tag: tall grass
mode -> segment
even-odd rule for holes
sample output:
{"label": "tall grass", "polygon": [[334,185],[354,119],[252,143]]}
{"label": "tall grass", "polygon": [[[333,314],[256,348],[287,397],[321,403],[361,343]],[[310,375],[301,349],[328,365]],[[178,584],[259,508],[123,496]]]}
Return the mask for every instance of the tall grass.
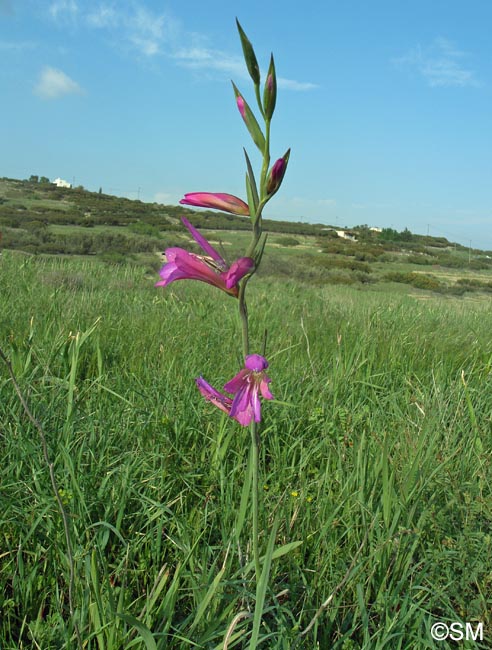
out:
{"label": "tall grass", "polygon": [[[260,347],[267,329],[272,389],[278,403],[265,404],[261,452],[265,470],[261,549],[271,557],[269,582],[256,591],[242,487],[248,464],[249,436],[200,398],[192,379],[202,373],[216,386],[233,376],[241,363],[227,365],[237,323],[233,299],[205,285],[181,282],[164,291],[153,288],[154,279],[135,267],[114,268],[82,260],[27,258],[5,252],[0,263],[0,344],[9,357],[24,394],[46,434],[61,497],[69,519],[75,569],[74,614],[85,647],[100,650],[120,648],[325,648],[356,649],[453,647],[450,641],[434,645],[429,631],[433,621],[484,621],[484,641],[462,646],[488,648],[492,640],[491,512],[492,357],[490,304],[437,299],[423,304],[412,298],[332,286],[314,288],[291,281],[254,280],[252,348]],[[0,646],[2,650],[77,647],[69,614],[67,544],[39,439],[17,399],[5,367],[0,368],[0,441],[3,457],[0,499]],[[262,621],[253,619],[255,597],[264,599]]]}

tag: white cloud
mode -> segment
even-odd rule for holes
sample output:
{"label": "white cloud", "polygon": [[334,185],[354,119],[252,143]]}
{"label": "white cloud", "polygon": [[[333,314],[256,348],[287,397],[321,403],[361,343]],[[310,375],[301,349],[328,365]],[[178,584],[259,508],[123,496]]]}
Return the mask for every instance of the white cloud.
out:
{"label": "white cloud", "polygon": [[78,11],[78,6],[75,0],[56,0],[52,2],[49,8],[49,12],[51,16],[54,20],[66,19],[73,20],[76,18]]}
{"label": "white cloud", "polygon": [[56,99],[68,94],[82,94],[83,90],[78,83],[74,81],[63,72],[61,70],[46,66],[41,72],[39,80],[34,89],[35,94],[39,95],[43,99]]}
{"label": "white cloud", "polygon": [[121,22],[123,26],[122,34],[123,38],[130,42],[140,53],[150,57],[160,54],[169,54],[169,50],[173,51],[175,42],[176,44],[181,39],[180,28],[176,20],[169,13],[154,13],[142,5],[136,7],[132,13],[121,14]]}
{"label": "white cloud", "polygon": [[221,51],[207,48],[190,45],[187,47],[180,47],[176,49],[171,53],[171,57],[177,61],[180,65],[190,68],[197,69],[217,70],[238,77],[247,77],[247,70],[243,60],[239,56],[230,55]]}
{"label": "white cloud", "polygon": [[300,82],[293,80],[282,78],[278,78],[277,83],[279,88],[295,91],[306,91],[318,88],[318,85],[310,82]]}
{"label": "white cloud", "polygon": [[429,86],[434,87],[454,86],[463,87],[480,85],[475,72],[464,65],[463,61],[468,55],[464,52],[457,49],[452,42],[445,38],[439,36],[427,47],[418,46],[402,57],[395,59],[394,63],[399,66],[408,66],[418,71],[424,78]]}
{"label": "white cloud", "polygon": [[[204,35],[186,31],[180,22],[168,12],[151,10],[142,2],[135,1],[130,3],[102,2],[92,3],[90,8],[82,4],[78,5],[76,0],[55,0],[51,3],[49,11],[53,19],[58,21],[80,17],[90,29],[108,30],[116,33],[117,37],[114,41],[120,44],[125,43],[140,54],[152,59],[160,55],[172,59],[178,65],[192,69],[220,73],[237,78],[247,78],[248,74],[243,58],[238,55],[222,51],[209,46],[209,39]],[[308,91],[317,87],[315,83],[278,78],[278,87],[293,91]]]}
{"label": "white cloud", "polygon": [[103,4],[91,11],[86,16],[86,20],[90,26],[103,29],[104,28],[113,28],[118,26],[119,22],[119,16],[112,6]]}
{"label": "white cloud", "polygon": [[[214,70],[224,72],[237,78],[250,78],[244,61],[242,57],[236,55],[232,55],[221,51],[202,47],[191,46],[187,48],[183,47],[177,49],[171,55],[179,64],[189,68]],[[318,87],[316,84],[308,82],[300,82],[293,80],[278,77],[277,82],[279,88],[295,91],[305,91],[314,89]],[[262,71],[263,78],[266,78],[266,72]]]}

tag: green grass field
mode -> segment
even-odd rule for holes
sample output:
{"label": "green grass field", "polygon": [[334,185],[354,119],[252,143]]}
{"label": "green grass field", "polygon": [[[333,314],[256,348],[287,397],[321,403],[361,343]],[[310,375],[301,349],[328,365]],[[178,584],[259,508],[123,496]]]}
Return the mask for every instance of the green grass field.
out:
{"label": "green grass field", "polygon": [[[64,530],[38,434],[21,407],[5,365],[0,366],[0,428],[3,463],[0,497],[0,646],[3,650],[76,648],[74,620],[84,648],[99,650],[127,649],[248,648],[255,597],[248,519],[241,528],[242,488],[249,447],[249,433],[201,399],[193,380],[200,374],[219,387],[241,367],[235,300],[204,284],[181,281],[164,290],[153,288],[157,277],[143,266],[112,266],[95,259],[43,258],[4,251],[0,261],[0,341],[34,414],[44,428],[62,502],[67,513],[73,554],[73,618],[69,614],[69,564]],[[483,622],[483,641],[463,641],[460,648],[492,647],[492,494],[492,355],[490,298],[470,300],[415,291],[417,298],[399,290],[401,285],[377,285],[388,290],[307,282],[286,276],[260,275],[249,284],[253,352],[260,351],[266,329],[274,402],[263,404],[262,457],[261,549],[266,553],[272,528],[276,525],[275,547],[290,551],[272,560],[258,647],[269,649],[310,648],[352,650],[455,648],[454,641],[433,642],[429,629],[435,621]],[[294,247],[282,264],[300,269],[302,250]]]}

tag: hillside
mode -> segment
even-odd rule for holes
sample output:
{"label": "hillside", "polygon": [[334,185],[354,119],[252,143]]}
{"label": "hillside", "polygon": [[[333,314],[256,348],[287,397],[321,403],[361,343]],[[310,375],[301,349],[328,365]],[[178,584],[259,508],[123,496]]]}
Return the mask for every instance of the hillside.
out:
{"label": "hillside", "polygon": [[[243,254],[249,239],[250,222],[247,218],[205,210],[195,211],[183,207],[142,202],[78,188],[58,188],[45,178],[32,177],[29,181],[0,178],[0,231],[2,235],[2,248],[30,254],[97,256],[110,263],[142,263],[150,273],[157,271],[161,263],[162,252],[169,246],[190,246],[189,237],[180,223],[180,217],[185,216],[196,226],[207,231],[207,237],[221,247],[230,258]],[[327,225],[265,219],[264,228],[269,234],[267,247],[270,254],[266,256],[261,271],[277,277],[294,277],[311,285],[332,284],[353,284],[368,288],[378,284],[391,285],[395,289],[406,285],[413,289],[461,295],[466,292],[492,292],[492,254],[474,249],[470,250],[446,239],[414,234],[407,229],[401,232],[387,228],[377,232],[364,225],[347,230],[336,229]]]}

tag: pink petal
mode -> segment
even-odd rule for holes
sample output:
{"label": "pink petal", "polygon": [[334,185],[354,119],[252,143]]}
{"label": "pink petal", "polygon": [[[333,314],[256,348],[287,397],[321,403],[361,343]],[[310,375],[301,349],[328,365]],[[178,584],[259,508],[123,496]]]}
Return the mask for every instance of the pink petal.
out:
{"label": "pink petal", "polygon": [[248,385],[248,379],[251,374],[247,369],[243,368],[240,372],[235,375],[231,380],[224,385],[224,390],[232,394],[236,394]]}
{"label": "pink petal", "polygon": [[229,415],[231,410],[232,400],[218,391],[209,384],[201,376],[195,380],[200,392],[205,399],[211,402],[221,410]]}
{"label": "pink petal", "polygon": [[258,384],[250,383],[244,386],[236,395],[232,403],[230,414],[230,416],[237,420],[242,426],[248,426],[252,421],[259,422],[261,421],[261,406],[258,391]]}
{"label": "pink petal", "polygon": [[182,217],[182,222],[189,231],[195,240],[199,245],[211,258],[220,263],[221,267],[222,265],[224,269],[228,267],[227,266],[224,260],[221,256],[209,242],[199,232],[186,218]]}
{"label": "pink petal", "polygon": [[223,277],[212,268],[199,256],[179,248],[170,248],[165,251],[167,262],[160,271],[161,281],[155,284],[158,286],[166,286],[174,281],[186,279],[191,279],[205,282],[217,287],[230,294],[236,296],[238,295],[237,287],[230,288],[226,287]]}
{"label": "pink petal", "polygon": [[225,193],[218,193],[196,192],[185,194],[185,198],[180,201],[181,204],[190,205],[201,207],[219,209],[231,213],[245,216],[249,216],[249,208],[246,203],[236,196]]}
{"label": "pink petal", "polygon": [[272,380],[265,375],[264,375],[261,380],[260,385],[260,390],[262,395],[264,399],[270,399],[268,400],[274,399],[274,397],[271,393],[269,389],[268,385],[271,381]]}
{"label": "pink petal", "polygon": [[225,282],[227,289],[237,285],[240,280],[253,269],[254,265],[254,259],[247,257],[243,257],[233,262],[229,270],[226,275]]}
{"label": "pink petal", "polygon": [[253,354],[247,356],[245,360],[245,367],[250,370],[254,372],[260,372],[268,368],[268,363],[266,359],[262,356],[258,354]]}

